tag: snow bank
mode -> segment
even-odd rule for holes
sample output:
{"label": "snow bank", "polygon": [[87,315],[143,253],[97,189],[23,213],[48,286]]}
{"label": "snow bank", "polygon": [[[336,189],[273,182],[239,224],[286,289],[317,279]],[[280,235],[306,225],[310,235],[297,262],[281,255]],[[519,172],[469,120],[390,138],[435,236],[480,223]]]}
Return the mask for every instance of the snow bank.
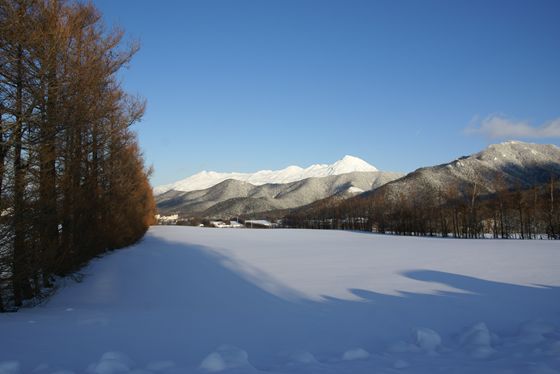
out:
{"label": "snow bank", "polygon": [[422,350],[428,353],[435,353],[441,344],[442,341],[440,335],[435,331],[428,328],[418,328],[414,330],[414,336],[416,345]]}
{"label": "snow bank", "polygon": [[471,357],[479,359],[486,358],[492,355],[495,351],[492,347],[492,336],[488,328],[484,322],[480,322],[465,330],[460,337],[460,342],[463,347],[471,356]]}
{"label": "snow bank", "polygon": [[349,350],[345,352],[344,353],[342,359],[345,360],[353,360],[366,359],[370,357],[370,356],[369,352],[368,352],[362,348],[357,348],[355,349]]}
{"label": "snow bank", "polygon": [[248,361],[248,356],[247,352],[234,346],[223,345],[206,357],[199,366],[202,370],[210,372],[218,372],[230,369],[243,369],[244,372],[250,372],[255,370]]}
{"label": "snow bank", "polygon": [[299,351],[301,352],[295,352],[293,353],[289,356],[291,363],[295,363],[308,365],[313,364],[319,364],[318,360],[315,357],[312,353],[304,351]]}
{"label": "snow bank", "polygon": [[126,355],[120,352],[105,352],[101,357],[98,362],[92,364],[88,367],[87,372],[93,374],[108,374],[129,373],[134,365],[133,361]]}

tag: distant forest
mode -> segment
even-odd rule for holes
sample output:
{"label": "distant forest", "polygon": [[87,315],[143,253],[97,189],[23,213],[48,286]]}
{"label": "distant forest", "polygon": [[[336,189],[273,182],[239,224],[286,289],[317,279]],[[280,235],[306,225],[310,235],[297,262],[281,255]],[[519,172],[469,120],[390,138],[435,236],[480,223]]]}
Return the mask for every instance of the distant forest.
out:
{"label": "distant forest", "polygon": [[135,45],[123,46],[123,31],[109,30],[103,24],[99,13],[91,3],[59,0],[0,0],[0,310],[13,310],[23,305],[26,300],[37,300],[53,286],[54,277],[74,272],[94,257],[108,250],[129,245],[139,240],[153,221],[155,206],[145,166],[134,134],[129,127],[142,118],[145,103],[123,91],[116,75],[129,62],[139,47]]}
{"label": "distant forest", "polygon": [[437,189],[430,185],[420,183],[407,193],[388,193],[387,189],[382,187],[372,192],[344,200],[335,197],[324,199],[294,211],[285,216],[283,224],[288,227],[324,229],[344,229],[417,236],[435,236],[461,238],[481,238],[485,237],[502,238],[537,239],[541,238],[560,239],[560,180],[552,175],[548,183],[536,184],[529,188],[525,187],[506,188],[498,175],[491,189],[496,192],[488,192],[488,188],[475,183],[450,184],[444,188]]}

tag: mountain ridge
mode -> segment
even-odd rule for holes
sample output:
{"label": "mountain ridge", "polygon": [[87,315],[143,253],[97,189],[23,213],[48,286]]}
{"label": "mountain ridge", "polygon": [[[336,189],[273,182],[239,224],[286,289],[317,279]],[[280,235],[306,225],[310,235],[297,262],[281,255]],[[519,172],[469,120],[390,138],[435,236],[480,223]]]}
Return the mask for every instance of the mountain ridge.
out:
{"label": "mountain ridge", "polygon": [[513,141],[514,140],[490,145],[481,151],[467,156],[460,157],[450,162],[426,167],[419,168],[397,180],[391,181],[377,191],[366,191],[363,195],[365,196],[382,192],[392,196],[401,193],[408,194],[421,187],[426,187],[436,190],[454,185],[458,187],[475,183],[484,192],[495,192],[496,188],[500,188],[529,187],[535,184],[545,182],[550,178],[550,174],[560,174],[560,148],[552,144],[541,144]]}
{"label": "mountain ridge", "polygon": [[229,179],[207,189],[186,192],[172,190],[157,196],[158,211],[162,214],[180,214],[189,216],[208,217],[230,216],[259,213],[268,211],[295,208],[329,196],[338,195],[348,197],[353,196],[360,192],[376,188],[403,175],[398,173],[375,171],[377,172],[354,172],[323,177],[313,177],[289,183],[279,184],[267,184],[255,186],[247,182]]}
{"label": "mountain ridge", "polygon": [[355,156],[345,155],[342,159],[338,160],[332,164],[314,164],[306,168],[293,165],[287,167],[279,170],[262,170],[252,173],[202,171],[191,176],[172,183],[154,187],[154,195],[160,195],[172,190],[183,192],[187,192],[206,189],[214,186],[226,180],[230,179],[247,182],[255,186],[267,184],[282,184],[294,182],[314,177],[324,177],[334,175],[340,175],[352,172],[374,172],[379,171],[376,167]]}
{"label": "mountain ridge", "polygon": [[[352,201],[362,197],[381,196],[385,199],[395,200],[402,196],[418,196],[422,194],[434,198],[456,191],[462,191],[466,193],[474,187],[477,193],[492,193],[498,189],[524,187],[545,182],[549,179],[551,174],[560,175],[560,150],[557,146],[510,141],[491,145],[483,150],[468,156],[459,157],[447,163],[419,168],[409,174],[374,171],[365,171],[335,174],[348,169],[348,161],[356,168],[357,161],[347,156],[338,162],[331,165],[315,165],[303,170],[314,169],[320,173],[332,174],[322,177],[312,177],[288,183],[268,183],[256,185],[247,181],[232,179],[226,179],[206,189],[185,191],[170,190],[156,197],[158,209],[161,214],[173,214],[177,213],[188,216],[207,217],[222,217],[253,214],[272,211],[297,210],[311,204],[318,202],[315,206],[322,206],[321,200],[332,198],[340,203],[348,198]],[[261,175],[267,172],[262,171],[254,174]],[[367,168],[375,168],[364,162]]]}

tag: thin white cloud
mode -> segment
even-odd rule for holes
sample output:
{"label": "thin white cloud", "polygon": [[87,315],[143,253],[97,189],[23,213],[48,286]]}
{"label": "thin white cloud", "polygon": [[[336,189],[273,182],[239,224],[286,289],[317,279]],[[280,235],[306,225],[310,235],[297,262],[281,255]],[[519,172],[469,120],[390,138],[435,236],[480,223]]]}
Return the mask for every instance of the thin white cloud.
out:
{"label": "thin white cloud", "polygon": [[474,120],[465,130],[465,134],[482,135],[492,139],[499,138],[553,138],[560,137],[560,118],[554,119],[539,126],[535,126],[526,121],[519,121],[513,120],[501,115],[491,115],[481,120]]}

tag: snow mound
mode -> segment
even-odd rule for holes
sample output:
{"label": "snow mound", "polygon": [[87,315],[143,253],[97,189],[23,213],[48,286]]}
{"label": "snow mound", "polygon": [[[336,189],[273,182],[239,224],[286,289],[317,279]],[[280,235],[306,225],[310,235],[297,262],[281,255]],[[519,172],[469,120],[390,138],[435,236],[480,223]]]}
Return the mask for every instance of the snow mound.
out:
{"label": "snow mound", "polygon": [[318,360],[315,357],[312,353],[305,351],[299,351],[301,352],[296,352],[292,353],[289,357],[292,363],[307,364],[305,365],[314,364],[319,364]]}
{"label": "snow mound", "polygon": [[370,356],[369,352],[368,352],[362,348],[355,348],[357,349],[352,349],[345,352],[344,353],[342,359],[347,361],[352,360],[368,359]]}
{"label": "snow mound", "polygon": [[203,360],[199,366],[203,371],[212,372],[219,372],[231,369],[243,369],[244,372],[254,372],[255,370],[248,361],[248,356],[247,352],[235,346],[224,345],[219,347],[216,351],[211,353]]}
{"label": "snow mound", "polygon": [[492,334],[484,322],[480,322],[467,329],[461,334],[460,339],[461,344],[471,357],[477,359],[483,359],[488,357],[495,353],[495,351],[492,347]]}
{"label": "snow mound", "polygon": [[379,170],[362,159],[352,156],[346,155],[341,159],[332,164],[314,164],[305,169],[298,166],[292,166],[279,170],[263,170],[253,173],[239,173],[237,172],[225,173],[209,171],[204,171],[173,183],[155,187],[154,194],[159,195],[171,190],[186,192],[207,189],[224,181],[230,179],[247,182],[253,185],[262,185],[271,183],[276,184],[283,184],[297,181],[313,177],[324,177],[334,175],[339,175],[354,172],[374,172]]}
{"label": "snow mound", "polygon": [[428,353],[435,353],[437,348],[441,345],[442,340],[439,334],[435,331],[431,329],[427,328],[416,328],[413,332],[413,337],[414,335],[416,345],[422,350]]}
{"label": "snow mound", "polygon": [[91,364],[88,368],[87,372],[93,374],[108,374],[129,373],[134,365],[133,361],[127,356],[120,352],[115,352],[111,351],[103,354],[98,362]]}

